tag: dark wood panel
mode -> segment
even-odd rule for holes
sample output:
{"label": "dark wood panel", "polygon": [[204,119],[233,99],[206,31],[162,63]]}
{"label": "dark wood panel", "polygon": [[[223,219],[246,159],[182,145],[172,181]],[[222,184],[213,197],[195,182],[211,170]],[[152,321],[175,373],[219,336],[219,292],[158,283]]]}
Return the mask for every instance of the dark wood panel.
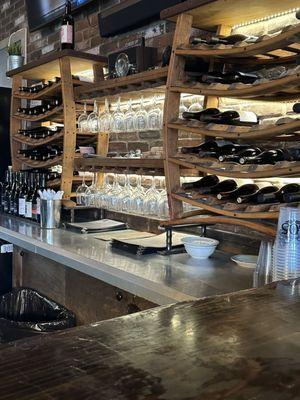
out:
{"label": "dark wood panel", "polygon": [[0,351],[0,399],[41,400],[79,399],[102,400],[244,400],[255,399],[298,400],[300,391],[299,371],[300,367],[300,322],[299,318],[300,304],[300,282],[273,284],[259,290],[252,290],[163,307],[137,314],[38,338],[26,339]]}

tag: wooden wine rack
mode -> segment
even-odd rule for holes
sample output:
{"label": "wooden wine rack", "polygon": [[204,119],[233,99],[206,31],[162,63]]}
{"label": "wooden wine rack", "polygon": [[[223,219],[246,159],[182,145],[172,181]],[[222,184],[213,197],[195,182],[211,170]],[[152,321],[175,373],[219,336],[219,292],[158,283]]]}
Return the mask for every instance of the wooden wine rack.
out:
{"label": "wooden wine rack", "polygon": [[[239,43],[233,46],[218,45],[214,46],[189,44],[193,27],[216,31],[217,35],[229,35],[232,26],[244,21],[256,20],[291,8],[299,7],[298,2],[293,0],[282,2],[278,0],[254,1],[249,5],[240,0],[233,0],[229,2],[225,0],[189,0],[163,11],[160,18],[176,21],[176,27],[167,83],[164,117],[164,135],[165,167],[171,219],[163,225],[207,224],[220,223],[240,225],[271,236],[276,234],[275,226],[281,204],[257,205],[232,203],[218,200],[212,196],[201,196],[194,193],[183,193],[180,184],[181,168],[191,168],[205,174],[215,174],[220,176],[238,178],[267,178],[293,176],[300,177],[300,162],[283,162],[272,165],[257,166],[247,165],[243,166],[231,163],[221,163],[211,159],[202,159],[195,156],[178,153],[179,130],[207,137],[242,140],[246,140],[249,144],[261,140],[283,141],[288,140],[298,140],[298,133],[300,129],[300,119],[288,120],[284,124],[262,125],[248,127],[208,124],[195,121],[185,121],[178,119],[181,93],[203,95],[205,108],[218,107],[220,97],[270,101],[284,101],[300,98],[300,66],[296,67],[283,77],[269,81],[261,80],[252,85],[241,84],[241,83],[229,85],[193,82],[187,78],[185,71],[186,60],[190,57],[199,57],[209,61],[212,68],[215,63],[227,63],[241,67],[244,63],[257,68],[264,63],[277,65],[293,61],[300,52],[300,24],[287,27],[274,37],[262,37],[259,42],[252,44]],[[199,207],[199,215],[187,216],[183,214],[183,202]]]}
{"label": "wooden wine rack", "polygon": [[[103,66],[106,65],[106,59],[89,54],[68,50],[62,50],[64,51],[52,53],[37,61],[32,62],[21,68],[10,71],[7,75],[12,78],[12,90],[11,113],[10,135],[12,160],[13,170],[19,170],[25,168],[43,168],[52,166],[58,164],[62,164],[63,170],[60,185],[66,199],[70,198],[72,190],[76,141],[78,137],[76,129],[76,107],[74,95],[74,88],[79,86],[87,88],[93,86],[93,84],[79,81],[71,76],[79,74],[83,71],[90,70],[94,71],[94,76],[95,84],[99,78],[103,77]],[[31,123],[42,123],[46,121],[59,122],[64,124],[64,131],[56,134],[48,138],[39,140],[26,138],[17,133],[21,128],[24,121]],[[45,145],[59,140],[63,142],[63,155],[46,161],[33,161],[19,155],[18,152],[22,147],[33,147]],[[43,115],[37,116],[27,116],[16,112],[21,105],[21,101],[28,100],[48,100],[56,97],[62,97],[62,105],[57,107]],[[60,82],[54,84],[38,93],[33,94],[20,92],[18,87],[23,86],[23,80],[37,81],[50,80],[55,77],[61,77]],[[92,135],[84,135],[89,139]]]}

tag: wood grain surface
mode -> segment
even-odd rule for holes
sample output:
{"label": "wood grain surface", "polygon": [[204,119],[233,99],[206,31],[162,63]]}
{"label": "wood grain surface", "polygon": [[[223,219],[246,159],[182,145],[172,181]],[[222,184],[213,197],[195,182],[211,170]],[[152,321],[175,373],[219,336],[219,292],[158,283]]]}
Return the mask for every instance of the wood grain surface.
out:
{"label": "wood grain surface", "polygon": [[294,400],[299,399],[300,387],[299,371],[300,367],[300,322],[299,318],[300,300],[300,280],[275,284],[258,290],[252,290],[163,307],[124,317],[37,338],[23,340],[5,348],[0,353],[0,399],[36,400],[83,399],[177,400],[181,399],[192,400],[250,400]]}

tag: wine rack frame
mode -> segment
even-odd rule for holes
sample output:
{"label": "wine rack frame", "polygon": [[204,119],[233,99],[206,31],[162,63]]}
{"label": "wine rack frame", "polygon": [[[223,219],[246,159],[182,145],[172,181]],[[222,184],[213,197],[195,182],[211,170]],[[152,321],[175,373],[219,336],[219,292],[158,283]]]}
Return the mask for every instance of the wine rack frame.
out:
{"label": "wine rack frame", "polygon": [[[270,236],[276,235],[275,223],[278,217],[280,204],[272,205],[231,204],[212,197],[183,194],[180,185],[181,168],[192,168],[204,173],[240,178],[268,178],[280,176],[300,176],[300,163],[278,163],[274,166],[235,166],[231,163],[219,163],[214,160],[205,160],[189,155],[178,154],[178,145],[179,131],[190,132],[204,137],[220,137],[228,139],[261,140],[285,140],[280,135],[289,135],[296,139],[300,126],[300,120],[296,119],[281,125],[273,125],[246,127],[206,124],[195,121],[185,121],[178,119],[181,93],[204,95],[204,107],[219,107],[219,97],[225,97],[269,101],[291,100],[300,97],[300,68],[295,68],[292,74],[268,82],[262,81],[252,85],[236,84],[230,85],[191,83],[185,79],[185,64],[188,57],[195,56],[209,60],[211,68],[217,62],[231,63],[239,65],[246,63],[257,65],[263,62],[276,63],[290,61],[300,53],[299,39],[300,35],[300,24],[284,30],[277,36],[263,40],[259,43],[246,45],[209,47],[205,45],[190,46],[189,41],[194,27],[213,30],[217,27],[217,35],[229,35],[232,26],[244,21],[261,18],[267,15],[298,6],[297,1],[289,1],[285,4],[276,0],[269,2],[267,8],[265,2],[255,1],[255,7],[240,0],[227,1],[223,0],[189,0],[161,12],[161,18],[176,21],[176,25],[167,83],[164,116],[164,136],[165,170],[170,212],[170,220],[163,225],[177,225],[221,223],[243,226]],[[183,202],[199,207],[199,214],[208,213],[208,215],[197,215],[186,217],[183,213]]]}
{"label": "wine rack frame", "polygon": [[[76,107],[74,93],[74,87],[81,86],[88,88],[94,84],[79,81],[71,76],[89,69],[93,70],[95,82],[103,78],[103,67],[108,63],[105,58],[71,50],[63,50],[46,56],[37,61],[31,62],[23,67],[8,72],[6,75],[12,78],[12,92],[10,126],[10,135],[12,162],[13,170],[20,170],[24,168],[40,168],[47,167],[58,164],[62,164],[62,173],[60,185],[66,199],[70,198],[72,194],[72,190],[75,152],[77,135],[76,126]],[[46,121],[63,122],[64,126],[63,132],[54,135],[49,138],[39,140],[23,138],[18,134],[18,130],[22,128],[22,121],[35,122],[42,122]],[[63,140],[63,155],[47,161],[32,161],[20,156],[18,152],[24,145],[31,147],[48,144],[59,140]],[[18,113],[17,111],[21,104],[22,99],[31,100],[41,100],[48,99],[62,95],[62,105],[41,116],[25,116]],[[38,81],[45,80],[49,80],[56,76],[61,78],[60,82],[56,83],[36,94],[24,93],[19,93],[19,87],[23,85],[23,80]],[[88,138],[92,135],[86,135]]]}

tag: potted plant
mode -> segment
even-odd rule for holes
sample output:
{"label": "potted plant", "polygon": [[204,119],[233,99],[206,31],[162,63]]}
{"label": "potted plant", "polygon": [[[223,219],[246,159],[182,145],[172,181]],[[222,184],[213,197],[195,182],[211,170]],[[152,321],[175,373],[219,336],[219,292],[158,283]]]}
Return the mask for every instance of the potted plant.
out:
{"label": "potted plant", "polygon": [[24,61],[24,57],[22,55],[22,49],[21,42],[16,42],[10,43],[7,49],[9,55],[8,60],[8,69],[9,71],[23,66]]}

